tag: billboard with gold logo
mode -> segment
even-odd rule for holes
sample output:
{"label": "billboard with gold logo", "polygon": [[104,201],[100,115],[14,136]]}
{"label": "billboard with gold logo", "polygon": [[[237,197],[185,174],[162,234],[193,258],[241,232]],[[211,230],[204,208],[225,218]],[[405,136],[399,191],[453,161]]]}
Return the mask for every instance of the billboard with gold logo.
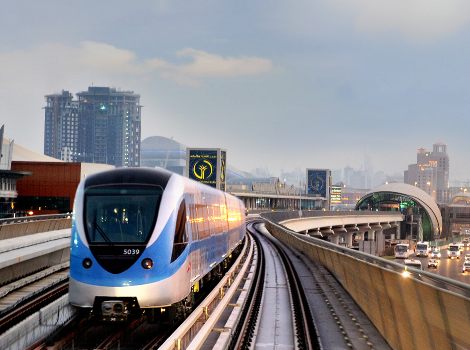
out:
{"label": "billboard with gold logo", "polygon": [[218,189],[225,190],[225,168],[226,152],[220,149],[210,149],[188,148],[187,151],[187,176],[191,179],[213,187]]}
{"label": "billboard with gold logo", "polygon": [[307,169],[307,195],[317,196],[329,199],[331,178],[331,171],[328,169]]}

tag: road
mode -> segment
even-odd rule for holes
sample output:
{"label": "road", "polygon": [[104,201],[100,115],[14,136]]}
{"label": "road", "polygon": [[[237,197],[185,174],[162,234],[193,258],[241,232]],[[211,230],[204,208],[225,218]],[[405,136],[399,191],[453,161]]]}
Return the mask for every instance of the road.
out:
{"label": "road", "polygon": [[[461,251],[461,259],[449,259],[447,255],[447,250],[442,248],[441,253],[441,258],[437,269],[433,268],[428,268],[427,265],[428,257],[415,257],[413,253],[412,257],[421,261],[424,270],[430,272],[439,274],[443,276],[457,280],[461,282],[470,284],[470,273],[468,272],[464,274],[462,272],[462,267],[464,260],[465,254],[470,254],[470,247],[465,247],[463,251]],[[404,259],[396,259],[393,261],[404,264]]]}

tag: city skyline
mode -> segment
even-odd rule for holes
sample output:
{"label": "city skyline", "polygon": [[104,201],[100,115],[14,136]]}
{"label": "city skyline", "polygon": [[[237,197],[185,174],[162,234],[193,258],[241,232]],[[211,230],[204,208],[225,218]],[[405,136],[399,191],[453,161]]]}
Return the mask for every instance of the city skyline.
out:
{"label": "city skyline", "polygon": [[6,3],[0,17],[0,29],[15,34],[1,37],[0,63],[2,123],[6,124],[8,137],[35,151],[43,152],[44,95],[62,91],[81,91],[88,86],[107,86],[140,92],[142,104],[142,139],[155,135],[171,137],[194,147],[220,147],[228,150],[228,163],[240,169],[268,168],[274,175],[290,169],[321,168],[340,169],[348,165],[358,169],[368,157],[375,170],[382,169],[386,174],[402,173],[415,159],[416,149],[440,142],[447,144],[450,161],[450,180],[467,181],[470,177],[470,165],[467,161],[470,144],[465,132],[470,122],[465,116],[469,106],[465,81],[470,53],[467,45],[470,20],[470,5],[460,1],[399,1],[377,8],[369,1],[360,1],[354,6],[342,0],[309,2],[301,1],[294,6],[278,1],[271,3],[268,12],[264,3],[254,2],[248,4],[208,1],[196,4],[162,1],[129,4],[123,1],[97,3],[85,1],[71,13],[67,4],[52,0],[37,4]]}

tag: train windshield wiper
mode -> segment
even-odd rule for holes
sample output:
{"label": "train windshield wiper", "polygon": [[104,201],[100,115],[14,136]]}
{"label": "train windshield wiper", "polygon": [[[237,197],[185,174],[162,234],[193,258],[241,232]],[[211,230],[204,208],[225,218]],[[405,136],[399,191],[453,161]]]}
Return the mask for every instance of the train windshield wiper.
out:
{"label": "train windshield wiper", "polygon": [[100,227],[96,221],[95,220],[94,225],[95,229],[99,232],[103,239],[107,242],[113,244],[112,242],[107,235],[104,230]]}

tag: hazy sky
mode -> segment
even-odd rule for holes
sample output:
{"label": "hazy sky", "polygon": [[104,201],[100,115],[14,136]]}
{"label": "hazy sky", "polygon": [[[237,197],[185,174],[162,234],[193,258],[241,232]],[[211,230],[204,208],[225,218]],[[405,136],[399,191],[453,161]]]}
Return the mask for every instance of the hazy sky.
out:
{"label": "hazy sky", "polygon": [[110,86],[140,94],[142,106],[142,137],[162,135],[194,147],[222,147],[228,150],[228,162],[239,169],[268,168],[275,174],[284,169],[317,167],[335,169],[348,165],[359,168],[368,158],[375,169],[392,173],[401,172],[416,161],[416,150],[420,147],[431,149],[434,142],[445,142],[448,146],[451,179],[470,180],[470,0],[412,0],[182,1],[178,0],[158,1],[62,1],[0,1],[0,124],[6,123],[5,135],[36,151],[43,152],[44,116],[44,95],[68,90],[74,93],[85,90],[91,85]]}

